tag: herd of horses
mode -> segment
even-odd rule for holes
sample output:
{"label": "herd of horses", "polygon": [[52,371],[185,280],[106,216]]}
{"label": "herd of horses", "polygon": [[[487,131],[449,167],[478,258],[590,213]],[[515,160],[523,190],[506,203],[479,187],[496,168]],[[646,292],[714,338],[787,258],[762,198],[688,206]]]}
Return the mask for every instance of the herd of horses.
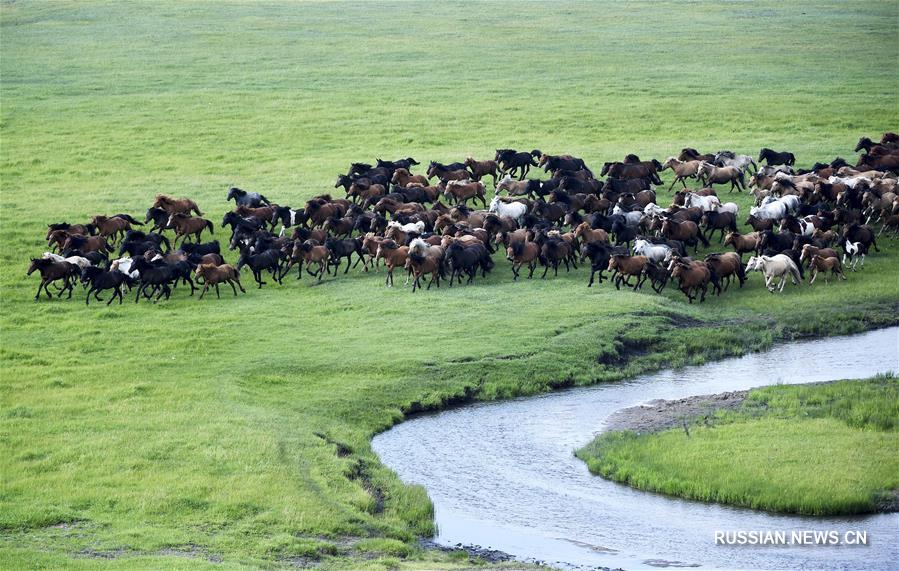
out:
{"label": "herd of horses", "polygon": [[[497,251],[510,262],[513,281],[542,267],[541,279],[586,264],[590,267],[588,286],[605,281],[639,290],[647,283],[659,294],[673,281],[691,303],[726,290],[734,280],[742,287],[749,272],[760,271],[770,292],[782,291],[788,281],[814,283],[817,277],[845,279],[844,267],[861,268],[870,249],[878,251],[877,236],[899,233],[899,135],[886,132],[878,143],[863,136],[854,150],[863,151],[854,167],[841,158],[796,170],[794,154],[763,148],[757,158],[728,151],[704,154],[690,147],[662,162],[629,154],[621,161],[602,164],[598,178],[581,157],[499,148],[492,159],[428,164],[421,174],[412,173],[419,164],[414,158],[351,164],[346,174],[339,175],[333,188],[345,190],[345,198],[322,193],[296,208],[274,203],[261,194],[231,187],[226,198],[235,204],[218,226],[225,247],[217,240],[203,242],[204,231],[214,236],[216,227],[193,200],[158,194],[141,221],[126,213],[94,216],[88,223],[50,223],[46,236],[49,251],[31,261],[28,274],[38,270],[41,279],[35,299],[71,294],[79,281],[86,288],[86,304],[110,290],[109,304],[133,290],[134,301],[168,299],[176,287],[201,289],[200,297],[223,284],[243,293],[241,270],[248,267],[259,289],[267,277],[280,284],[295,268],[297,280],[305,273],[317,280],[361,265],[364,273],[386,268],[385,286],[392,287],[398,270],[412,290],[472,282],[494,270]],[[756,199],[745,220],[753,232],[738,232],[739,206],[719,197],[715,185],[728,185],[730,192],[750,191]],[[660,206],[656,189],[668,168],[674,173],[672,204]],[[708,247],[716,234],[725,251],[694,258],[700,244]],[[542,180],[527,177],[532,167],[547,174]],[[226,263],[224,254],[236,250],[237,262]],[[686,181],[696,180],[700,188],[689,189]],[[494,188],[489,197],[485,180]]]}

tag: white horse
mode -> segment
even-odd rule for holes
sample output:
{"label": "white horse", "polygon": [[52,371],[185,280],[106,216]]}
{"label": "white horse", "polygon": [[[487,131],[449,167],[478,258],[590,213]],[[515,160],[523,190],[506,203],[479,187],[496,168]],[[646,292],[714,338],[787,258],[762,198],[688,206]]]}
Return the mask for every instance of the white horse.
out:
{"label": "white horse", "polygon": [[869,184],[872,180],[868,177],[862,176],[849,177],[845,177],[831,176],[827,179],[830,184],[838,183],[842,183],[851,189],[855,189],[859,183]]}
{"label": "white horse", "polygon": [[615,205],[612,211],[612,215],[621,215],[625,220],[625,224],[632,227],[639,225],[644,215],[643,211],[627,211],[623,209],[618,205]]}
{"label": "white horse", "polygon": [[58,254],[48,252],[44,252],[42,257],[45,259],[49,259],[55,262],[66,262],[78,266],[81,271],[87,267],[92,266],[91,262],[86,258],[79,256],[74,256],[64,257]]}
{"label": "white horse", "polygon": [[665,209],[654,203],[649,203],[644,207],[643,212],[644,215],[650,217],[657,216],[661,216],[665,214]]}
{"label": "white horse", "polygon": [[127,257],[123,257],[113,261],[110,265],[110,271],[118,271],[135,279],[139,278],[139,274],[138,270],[132,270],[133,260]]}
{"label": "white horse", "polygon": [[670,246],[662,244],[656,244],[644,239],[636,239],[633,248],[634,255],[641,255],[646,257],[650,260],[659,263],[663,262],[671,257],[672,249]]}
{"label": "white horse", "polygon": [[851,260],[849,267],[852,271],[856,271],[856,265],[861,261],[861,267],[864,268],[864,262],[867,249],[862,242],[851,242],[847,240],[844,245],[844,254],[842,260],[842,264],[846,265],[847,255]]}
{"label": "white horse", "polygon": [[771,176],[779,172],[782,172],[788,174],[793,174],[793,168],[787,165],[769,165],[758,168],[757,177],[766,177]]}
{"label": "white horse", "polygon": [[395,228],[399,229],[402,233],[409,233],[422,234],[425,229],[425,225],[424,221],[418,221],[413,223],[401,224],[395,221],[391,221],[387,223],[387,228]]}
{"label": "white horse", "polygon": [[515,219],[518,224],[521,225],[524,217],[527,213],[527,207],[525,204],[518,202],[514,202],[508,203],[500,199],[500,196],[494,196],[490,203],[488,211],[497,214],[502,217],[505,216]]}
{"label": "white horse", "polygon": [[739,211],[739,207],[736,203],[732,202],[726,202],[728,203],[720,204],[714,209],[719,212],[729,212],[735,215],[735,219],[738,215]]}
{"label": "white horse", "polygon": [[[731,166],[739,169],[745,172],[755,172],[758,170],[756,164],[751,156],[745,155],[739,155],[732,153],[724,152],[720,152],[715,155],[714,161],[716,165],[724,167]],[[748,171],[750,166],[752,167],[752,171]]]}
{"label": "white horse", "polygon": [[778,254],[771,257],[765,256],[751,257],[746,266],[746,271],[762,271],[765,277],[765,286],[772,294],[778,287],[772,283],[775,278],[780,278],[779,288],[779,292],[782,292],[787,281],[788,274],[794,285],[799,285],[801,279],[799,271],[793,260],[788,256],[784,254]]}
{"label": "white horse", "polygon": [[695,193],[688,192],[685,197],[685,208],[696,207],[700,207],[704,212],[712,211],[721,206],[721,203],[717,196],[712,195],[708,196],[701,196]]}

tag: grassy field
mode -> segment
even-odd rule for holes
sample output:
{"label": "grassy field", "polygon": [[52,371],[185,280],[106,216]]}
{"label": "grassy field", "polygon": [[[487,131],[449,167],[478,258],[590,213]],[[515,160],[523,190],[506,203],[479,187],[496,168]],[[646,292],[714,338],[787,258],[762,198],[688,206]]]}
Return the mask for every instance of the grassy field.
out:
{"label": "grassy field", "polygon": [[421,161],[487,157],[499,146],[578,154],[593,166],[631,152],[662,159],[685,146],[755,153],[763,146],[792,150],[802,165],[840,155],[852,160],[856,139],[899,127],[895,93],[899,64],[883,47],[895,44],[898,2],[849,2],[791,5],[758,0],[727,3],[360,3],[304,2],[4,3],[0,9],[0,244],[0,325],[2,329],[0,559],[11,567],[112,565],[118,567],[200,566],[219,559],[232,566],[288,565],[312,561],[337,568],[453,565],[445,557],[417,550],[414,539],[433,532],[432,509],[423,488],[402,485],[370,452],[369,438],[411,412],[462,401],[528,394],[563,386],[615,380],[641,371],[759,349],[785,337],[844,333],[897,321],[899,253],[888,243],[845,283],[797,287],[772,297],[755,274],[745,288],[688,308],[682,294],[617,292],[607,284],[587,290],[585,268],[552,280],[513,283],[506,261],[477,286],[424,292],[382,288],[382,275],[349,274],[313,287],[305,280],[200,302],[179,290],[168,303],[85,308],[83,299],[34,303],[37,279],[24,277],[28,258],[42,253],[46,223],[118,212],[143,213],[158,191],[193,197],[216,223],[229,206],[223,199],[230,184],[261,192],[280,204],[301,205],[306,198],[328,190],[350,161],[413,156]]}
{"label": "grassy field", "polygon": [[717,411],[712,418],[690,419],[690,436],[681,428],[639,435],[627,430],[603,434],[576,454],[587,462],[591,472],[642,489],[699,500],[724,503],[771,511],[817,515],[869,513],[882,508],[899,489],[899,379],[877,378],[864,381],[847,381],[818,385],[773,386],[752,390],[738,411]]}

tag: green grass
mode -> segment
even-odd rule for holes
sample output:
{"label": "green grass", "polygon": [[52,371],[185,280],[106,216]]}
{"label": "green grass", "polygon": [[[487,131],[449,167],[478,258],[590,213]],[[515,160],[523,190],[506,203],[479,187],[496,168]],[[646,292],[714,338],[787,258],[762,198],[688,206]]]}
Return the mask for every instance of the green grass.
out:
{"label": "green grass", "polygon": [[[387,567],[432,556],[414,549],[414,538],[433,532],[432,509],[422,488],[402,485],[371,453],[370,437],[413,412],[471,398],[504,398],[568,385],[617,380],[641,371],[757,350],[785,337],[845,333],[897,321],[899,257],[888,243],[846,282],[767,293],[756,274],[745,288],[688,308],[682,294],[617,292],[606,284],[587,290],[585,269],[550,280],[513,283],[507,261],[474,287],[412,293],[382,288],[382,276],[354,272],[313,287],[308,279],[199,303],[179,290],[168,303],[86,308],[81,300],[33,303],[37,279],[24,277],[28,257],[41,254],[46,223],[118,212],[143,213],[157,191],[193,197],[216,223],[228,207],[223,198],[229,185],[238,185],[292,206],[328,189],[351,160],[406,157],[444,161],[489,156],[500,146],[582,155],[591,166],[633,152],[662,159],[685,146],[755,153],[762,146],[790,149],[803,165],[840,155],[848,158],[857,139],[899,126],[894,87],[899,64],[883,52],[894,38],[898,3],[843,2],[796,7],[762,0],[737,3],[465,3],[123,3],[77,2],[4,3],[0,9],[0,310],[2,340],[0,548],[12,567],[100,564],[92,553],[122,554],[123,566],[143,567],[142,556],[189,565],[217,556],[234,565],[286,564],[301,556],[329,564]],[[201,553],[187,562],[168,550]]]}
{"label": "green grass", "polygon": [[842,381],[823,385],[773,386],[752,390],[738,411],[717,411],[711,418],[691,419],[689,434],[681,428],[639,435],[629,431],[606,432],[577,453],[594,473],[641,489],[705,501],[724,503],[770,511],[817,515],[857,514],[877,511],[890,496],[899,492],[899,380],[890,377],[856,381]]}

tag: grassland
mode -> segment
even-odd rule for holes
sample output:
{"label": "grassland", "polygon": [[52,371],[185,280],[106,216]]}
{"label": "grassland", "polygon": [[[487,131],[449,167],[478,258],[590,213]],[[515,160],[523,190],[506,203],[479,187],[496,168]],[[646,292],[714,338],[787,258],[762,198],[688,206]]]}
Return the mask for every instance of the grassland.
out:
{"label": "grassland", "polygon": [[773,386],[752,390],[738,411],[723,411],[688,420],[689,434],[681,427],[642,435],[627,430],[605,433],[577,453],[594,473],[641,489],[689,498],[771,511],[816,515],[870,513],[894,504],[899,485],[899,379],[877,378],[864,381],[845,381],[816,385]]}
{"label": "grassland", "polygon": [[870,257],[866,268],[839,285],[790,288],[780,297],[767,293],[756,275],[744,289],[690,308],[674,290],[661,295],[615,291],[605,284],[587,291],[584,269],[552,280],[512,283],[506,261],[475,287],[412,293],[382,288],[380,276],[352,273],[313,287],[306,280],[201,303],[179,291],[169,303],[86,308],[80,301],[32,302],[37,280],[24,277],[28,256],[39,255],[46,224],[106,212],[143,213],[157,191],[192,197],[218,222],[230,184],[261,192],[279,203],[295,205],[330,188],[351,160],[406,157],[447,161],[511,146],[577,154],[593,165],[631,152],[663,158],[684,146],[755,153],[760,146],[789,148],[803,165],[839,155],[849,158],[856,139],[899,126],[895,95],[898,63],[883,50],[896,38],[897,1],[790,5],[761,0],[731,3],[340,3],[240,2],[218,3],[4,3],[0,12],[0,135],[0,324],[2,328],[0,558],[8,567],[112,565],[117,567],[202,566],[221,557],[228,566],[288,565],[312,560],[333,568],[433,565],[413,541],[433,531],[432,510],[423,489],[404,485],[371,454],[369,438],[412,412],[473,398],[502,398],[569,385],[616,380],[641,371],[759,349],[785,337],[845,333],[896,321],[899,257],[894,246]]}

